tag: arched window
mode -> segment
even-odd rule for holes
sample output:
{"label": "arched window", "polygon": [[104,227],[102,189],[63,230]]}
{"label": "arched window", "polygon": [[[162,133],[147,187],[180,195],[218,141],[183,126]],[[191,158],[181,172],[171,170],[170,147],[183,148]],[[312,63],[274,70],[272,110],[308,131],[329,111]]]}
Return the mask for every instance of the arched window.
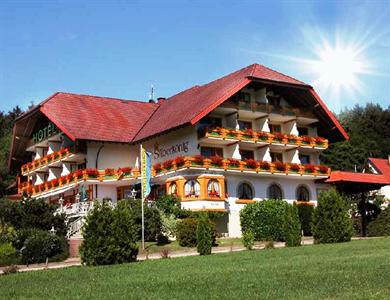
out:
{"label": "arched window", "polygon": [[171,184],[170,182],[169,189],[169,194],[172,195],[177,195],[177,186],[176,182],[172,182]]}
{"label": "arched window", "polygon": [[208,181],[207,192],[208,190],[208,196],[211,197],[220,197],[220,186],[219,182],[215,179],[212,179]]}
{"label": "arched window", "polygon": [[307,187],[303,185],[299,185],[296,191],[296,200],[301,201],[309,201],[310,199],[310,193]]}
{"label": "arched window", "polygon": [[277,184],[273,183],[275,184],[271,184],[268,188],[268,198],[271,199],[276,199],[280,200],[283,199],[283,193],[281,187]]}
{"label": "arched window", "polygon": [[185,197],[199,197],[200,195],[200,185],[198,181],[194,180],[188,180],[185,184],[184,188],[185,190]]}
{"label": "arched window", "polygon": [[243,182],[238,185],[238,187],[237,194],[239,199],[253,199],[253,195],[254,195],[252,187],[249,183]]}

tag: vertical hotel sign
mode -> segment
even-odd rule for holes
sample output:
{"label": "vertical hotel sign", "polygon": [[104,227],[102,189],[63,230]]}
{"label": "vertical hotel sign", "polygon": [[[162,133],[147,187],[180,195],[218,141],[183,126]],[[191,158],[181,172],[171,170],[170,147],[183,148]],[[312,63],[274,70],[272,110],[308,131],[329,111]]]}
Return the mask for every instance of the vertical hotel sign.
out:
{"label": "vertical hotel sign", "polygon": [[150,182],[151,180],[151,153],[147,152],[141,145],[141,179],[142,199],[144,199],[150,194],[151,190]]}

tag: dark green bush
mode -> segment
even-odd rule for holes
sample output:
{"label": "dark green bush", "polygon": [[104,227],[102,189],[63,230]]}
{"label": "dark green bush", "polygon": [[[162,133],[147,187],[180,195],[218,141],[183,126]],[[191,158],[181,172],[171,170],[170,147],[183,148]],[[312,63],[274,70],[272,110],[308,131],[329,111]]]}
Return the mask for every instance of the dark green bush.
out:
{"label": "dark green bush", "polygon": [[[156,241],[157,236],[162,232],[162,223],[160,215],[158,209],[154,207],[150,207],[146,204],[144,204],[144,215],[145,237],[145,241]],[[126,199],[118,202],[121,203],[127,203],[127,206],[133,211],[132,215],[134,218],[134,223],[136,227],[137,231],[138,240],[141,240],[142,234],[142,215],[141,200],[137,199]]]}
{"label": "dark green bush", "polygon": [[57,261],[66,259],[68,255],[68,247],[67,240],[63,237],[51,234],[49,232],[41,230],[33,230],[27,238],[24,243],[24,247],[22,251],[22,262],[26,264],[35,263],[40,263],[45,262],[47,257],[51,261]]}
{"label": "dark green bush", "polygon": [[252,232],[253,231],[247,230],[242,235],[242,242],[244,246],[247,250],[252,250],[254,245],[254,236]]}
{"label": "dark green bush", "polygon": [[166,215],[173,215],[177,218],[185,218],[190,217],[191,213],[190,211],[185,210],[181,208],[181,204],[180,200],[177,196],[173,195],[163,195],[156,200],[156,207]]}
{"label": "dark green bush", "polygon": [[197,250],[200,255],[209,255],[211,254],[212,244],[212,229],[210,225],[210,221],[208,218],[207,214],[203,214],[198,220],[197,228],[196,232],[197,240]]}
{"label": "dark green bush", "polygon": [[138,253],[138,247],[137,243],[138,237],[138,228],[135,223],[134,211],[130,206],[128,201],[120,201],[114,210],[107,204],[96,204],[91,212],[86,218],[86,222],[83,228],[83,234],[84,240],[80,248],[80,253],[82,261],[88,265],[99,265],[116,264],[135,261]]}
{"label": "dark green bush", "polygon": [[316,243],[333,243],[350,241],[353,233],[352,221],[348,211],[347,201],[338,193],[333,189],[321,193],[318,200],[318,205],[314,211],[312,226],[312,231],[314,239]]}
{"label": "dark green bush", "polygon": [[248,230],[252,232],[255,240],[262,241],[266,240],[269,241],[286,241],[288,245],[296,245],[298,240],[300,241],[300,226],[298,214],[296,208],[284,201],[270,199],[248,204],[241,210],[240,214],[241,228],[244,235]]}
{"label": "dark green bush", "polygon": [[367,226],[367,232],[368,236],[390,236],[390,206],[388,206],[388,207],[381,211],[381,212],[378,217]]}
{"label": "dark green bush", "polygon": [[303,231],[303,235],[306,236],[310,236],[312,235],[311,230],[311,225],[314,208],[312,205],[304,204],[299,204],[298,206],[297,204],[298,213],[301,225],[301,230]]}
{"label": "dark green bush", "polygon": [[3,223],[11,225],[16,229],[34,228],[44,230],[50,230],[54,226],[57,234],[65,237],[67,230],[65,223],[65,215],[61,214],[53,215],[57,208],[57,206],[46,202],[40,199],[29,199],[17,202],[4,199],[0,199],[0,223]]}
{"label": "dark green bush", "polygon": [[[197,233],[198,218],[188,218],[180,220],[179,219],[177,226],[177,233],[176,237],[181,247],[196,247],[197,243],[197,236],[196,231]],[[215,224],[211,221],[209,221],[210,226],[212,234],[212,245],[215,246],[217,245],[216,242],[217,233]]]}

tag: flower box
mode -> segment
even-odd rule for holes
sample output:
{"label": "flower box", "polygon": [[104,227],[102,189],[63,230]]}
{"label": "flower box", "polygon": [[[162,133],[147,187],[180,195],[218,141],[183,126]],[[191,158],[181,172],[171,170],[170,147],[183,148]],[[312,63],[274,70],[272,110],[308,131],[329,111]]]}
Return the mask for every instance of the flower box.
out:
{"label": "flower box", "polygon": [[291,163],[290,165],[289,163],[289,171],[293,173],[298,173],[300,170],[300,165],[295,163]]}
{"label": "flower box", "polygon": [[312,141],[312,137],[306,136],[302,136],[301,139],[301,144],[304,145],[310,145]]}
{"label": "flower box", "polygon": [[315,145],[321,147],[325,146],[326,139],[325,139],[321,137],[315,137],[314,139]]}
{"label": "flower box", "polygon": [[[111,178],[115,177],[116,173],[114,169],[108,168],[106,169],[105,169],[104,173],[104,177],[109,178]],[[89,177],[89,174],[88,175]]]}
{"label": "flower box", "polygon": [[162,167],[161,163],[156,163],[153,167],[153,168],[157,174],[161,172],[162,171]]}
{"label": "flower box", "polygon": [[215,136],[219,136],[222,135],[222,128],[218,127],[215,128],[210,131],[209,130],[209,135]]}
{"label": "flower box", "polygon": [[122,167],[118,169],[118,172],[121,172],[125,175],[123,176],[127,176],[131,175],[132,168],[130,167]]}
{"label": "flower box", "polygon": [[223,165],[223,158],[219,156],[212,156],[211,158],[210,156],[211,165],[214,167],[222,167]]}
{"label": "flower box", "polygon": [[243,131],[242,130],[242,135],[243,139],[253,140],[256,136],[255,132],[251,129],[247,129]]}
{"label": "flower box", "polygon": [[274,164],[275,170],[278,172],[285,172],[287,169],[287,165],[285,163],[278,161],[277,160]]}
{"label": "flower box", "polygon": [[170,170],[173,168],[173,160],[168,160],[163,162],[163,167],[164,169],[169,171]]}
{"label": "flower box", "polygon": [[240,161],[236,159],[232,158],[229,158],[227,161],[229,169],[230,168],[239,168],[240,166]]}
{"label": "flower box", "polygon": [[208,192],[208,196],[214,198],[220,198],[220,196],[219,192]]}
{"label": "flower box", "polygon": [[204,160],[205,158],[201,155],[197,155],[195,156],[194,156],[192,161],[192,165],[202,166],[204,164]]}
{"label": "flower box", "polygon": [[275,133],[273,133],[273,142],[279,143],[283,143],[283,141],[285,137],[285,135],[281,133],[277,132]]}
{"label": "flower box", "polygon": [[257,160],[252,159],[248,159],[243,162],[245,162],[245,166],[247,169],[251,169],[253,170],[257,169],[258,165],[259,164],[255,161]]}
{"label": "flower box", "polygon": [[304,172],[307,173],[314,173],[316,169],[314,165],[308,164],[306,165],[304,165]]}
{"label": "flower box", "polygon": [[268,141],[269,139],[269,133],[265,132],[257,132],[257,137],[262,141]]}
{"label": "flower box", "polygon": [[287,138],[287,142],[290,144],[298,144],[298,136],[292,135],[288,135]]}
{"label": "flower box", "polygon": [[260,170],[265,171],[270,171],[271,167],[271,163],[266,161],[260,161],[259,164]]}
{"label": "flower box", "polygon": [[178,157],[176,157],[174,161],[176,166],[179,167],[180,167],[184,166],[185,162],[185,161],[184,157],[180,156]]}
{"label": "flower box", "polygon": [[239,132],[235,130],[229,130],[226,135],[227,135],[228,138],[237,138],[239,134]]}
{"label": "flower box", "polygon": [[86,169],[86,173],[89,179],[90,178],[95,178],[99,177],[99,173],[98,170],[94,169]]}
{"label": "flower box", "polygon": [[74,172],[74,177],[78,179],[81,179],[83,176],[83,171],[82,170],[78,170]]}
{"label": "flower box", "polygon": [[59,179],[56,178],[52,180],[51,179],[52,187],[54,187],[54,188],[59,186]]}
{"label": "flower box", "polygon": [[328,169],[328,167],[323,165],[319,165],[318,168],[319,173],[322,174],[328,174],[329,167]]}

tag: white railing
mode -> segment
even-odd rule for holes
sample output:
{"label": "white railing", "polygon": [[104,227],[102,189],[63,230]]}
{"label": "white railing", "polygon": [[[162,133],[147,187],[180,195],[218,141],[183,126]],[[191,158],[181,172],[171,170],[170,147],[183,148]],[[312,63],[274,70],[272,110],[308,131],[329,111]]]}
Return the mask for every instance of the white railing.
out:
{"label": "white railing", "polygon": [[80,232],[82,227],[84,223],[85,218],[84,217],[80,217],[70,223],[68,226],[67,238],[69,238],[75,234]]}
{"label": "white railing", "polygon": [[93,203],[95,202],[91,202],[87,201],[89,202],[80,202],[74,203],[68,206],[61,206],[61,207],[57,209],[56,214],[66,213],[64,214],[68,217],[86,216],[87,215],[89,211],[93,209]]}

